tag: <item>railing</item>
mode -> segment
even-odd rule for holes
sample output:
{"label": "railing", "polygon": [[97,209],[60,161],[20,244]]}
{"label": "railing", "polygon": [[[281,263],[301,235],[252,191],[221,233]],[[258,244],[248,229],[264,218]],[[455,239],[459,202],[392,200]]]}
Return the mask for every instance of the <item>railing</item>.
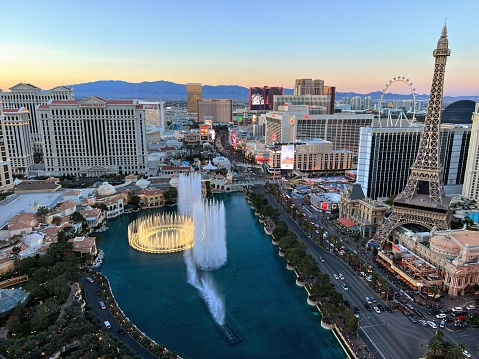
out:
{"label": "railing", "polygon": [[23,275],[17,277],[8,279],[4,281],[0,282],[0,289],[12,286],[16,284],[21,283],[28,281],[28,277],[27,275]]}

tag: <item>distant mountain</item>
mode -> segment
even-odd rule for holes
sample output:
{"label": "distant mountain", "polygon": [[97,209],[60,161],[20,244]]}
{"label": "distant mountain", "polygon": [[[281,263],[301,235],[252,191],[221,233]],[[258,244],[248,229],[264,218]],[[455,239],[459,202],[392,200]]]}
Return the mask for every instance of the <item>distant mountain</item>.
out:
{"label": "distant mountain", "polygon": [[[106,80],[70,85],[66,86],[75,89],[75,98],[83,98],[91,96],[99,96],[105,98],[127,98],[150,99],[186,99],[186,85],[161,80],[161,81],[133,83],[117,80]],[[202,95],[204,99],[230,99],[247,101],[249,97],[249,88],[233,85],[220,85],[216,86],[206,85],[202,85]],[[365,94],[360,94],[353,92],[336,92],[336,100],[340,100],[344,97],[350,97],[358,96],[362,97],[371,96],[374,102],[379,100],[382,92],[378,91]],[[479,96],[467,96],[453,97],[445,96],[443,102],[452,102],[467,99],[474,101],[479,102]],[[390,94],[386,94],[386,99],[411,99],[411,95]],[[427,100],[429,96],[425,94],[415,96],[417,100]],[[293,89],[284,88],[285,95],[293,95]]]}

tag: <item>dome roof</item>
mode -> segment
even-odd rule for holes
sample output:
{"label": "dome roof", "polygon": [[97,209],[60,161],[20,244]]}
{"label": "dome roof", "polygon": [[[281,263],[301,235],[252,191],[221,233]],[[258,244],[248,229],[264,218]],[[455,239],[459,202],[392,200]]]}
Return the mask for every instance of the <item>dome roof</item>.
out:
{"label": "dome roof", "polygon": [[430,249],[435,252],[439,254],[443,255],[447,257],[456,257],[460,252],[460,248],[452,239],[450,235],[434,235],[430,240]]}
{"label": "dome roof", "polygon": [[179,182],[179,178],[177,176],[173,176],[170,181],[169,183],[171,187],[178,188]]}
{"label": "dome roof", "polygon": [[6,314],[15,308],[18,302],[24,303],[28,297],[28,295],[25,291],[17,289],[0,289],[0,315]]}
{"label": "dome roof", "polygon": [[137,186],[143,189],[144,188],[145,188],[151,183],[148,180],[144,179],[139,179],[141,180],[136,181],[136,186]]}
{"label": "dome roof", "polygon": [[470,100],[461,100],[453,103],[446,107],[443,111],[441,117],[441,123],[466,124],[472,124],[472,115],[475,109],[475,102]]}
{"label": "dome roof", "polygon": [[103,182],[103,184],[98,187],[97,191],[99,196],[106,196],[115,194],[116,192],[115,188],[110,184],[107,182]]}
{"label": "dome roof", "polygon": [[182,130],[183,128],[183,126],[181,124],[177,123],[173,123],[169,126],[169,130]]}

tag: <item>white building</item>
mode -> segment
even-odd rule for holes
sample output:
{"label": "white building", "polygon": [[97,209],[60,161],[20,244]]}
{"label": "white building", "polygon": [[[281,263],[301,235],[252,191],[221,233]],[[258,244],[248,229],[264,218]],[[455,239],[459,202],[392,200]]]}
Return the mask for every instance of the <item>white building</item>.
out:
{"label": "white building", "polygon": [[30,122],[29,111],[24,107],[17,109],[3,109],[4,120],[2,121],[5,125],[6,139],[12,167],[13,174],[19,174],[28,175],[28,171],[33,165],[33,148],[30,133]]}
{"label": "white building", "polygon": [[8,151],[8,146],[5,140],[6,136],[6,132],[3,113],[2,103],[0,100],[0,191],[3,191],[13,189],[14,186],[12,173],[10,157]]}
{"label": "white building", "polygon": [[145,116],[145,107],[136,100],[106,100],[99,97],[90,97],[83,100],[50,101],[47,105],[39,105],[38,112],[44,141],[43,146],[45,169],[46,174],[55,176],[68,175],[95,177],[110,173],[135,174],[144,174],[148,172],[147,148]]}
{"label": "white building", "polygon": [[40,126],[36,110],[38,105],[45,104],[51,100],[70,100],[74,99],[74,90],[72,89],[61,86],[56,87],[50,90],[43,90],[31,84],[25,83],[19,83],[9,89],[9,92],[0,91],[0,101],[3,101],[3,107],[6,109],[11,109],[25,107],[30,112],[30,131],[35,152],[40,152],[42,151]]}
{"label": "white building", "polygon": [[463,188],[462,195],[472,200],[479,201],[479,103],[476,103],[474,112],[472,118],[473,125],[472,126],[471,136],[469,144],[468,153],[464,183]]}

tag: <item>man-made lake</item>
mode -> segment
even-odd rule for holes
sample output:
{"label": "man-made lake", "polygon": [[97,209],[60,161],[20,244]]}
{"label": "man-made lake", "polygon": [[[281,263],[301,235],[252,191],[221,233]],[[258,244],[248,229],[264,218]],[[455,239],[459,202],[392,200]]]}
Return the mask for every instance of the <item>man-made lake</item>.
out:
{"label": "man-made lake", "polygon": [[[143,253],[128,247],[127,227],[130,222],[147,212],[126,214],[119,218],[108,222],[109,230],[103,233],[104,238],[99,247],[105,251],[104,264],[99,270],[108,277],[117,302],[124,312],[140,330],[157,342],[176,352],[184,358],[337,358],[345,358],[344,353],[331,332],[321,328],[319,316],[315,308],[306,304],[307,295],[304,289],[296,286],[294,272],[286,270],[286,262],[277,254],[279,249],[271,244],[271,237],[264,233],[263,227],[248,204],[242,193],[216,195],[216,199],[224,202],[226,215],[228,260],[226,265],[217,271],[201,274],[205,277],[210,276],[225,303],[227,325],[241,337],[241,342],[235,346],[228,340],[223,329],[217,325],[197,290],[187,282],[187,276],[183,253],[163,254]],[[157,211],[177,210],[173,208],[163,208]]]}

